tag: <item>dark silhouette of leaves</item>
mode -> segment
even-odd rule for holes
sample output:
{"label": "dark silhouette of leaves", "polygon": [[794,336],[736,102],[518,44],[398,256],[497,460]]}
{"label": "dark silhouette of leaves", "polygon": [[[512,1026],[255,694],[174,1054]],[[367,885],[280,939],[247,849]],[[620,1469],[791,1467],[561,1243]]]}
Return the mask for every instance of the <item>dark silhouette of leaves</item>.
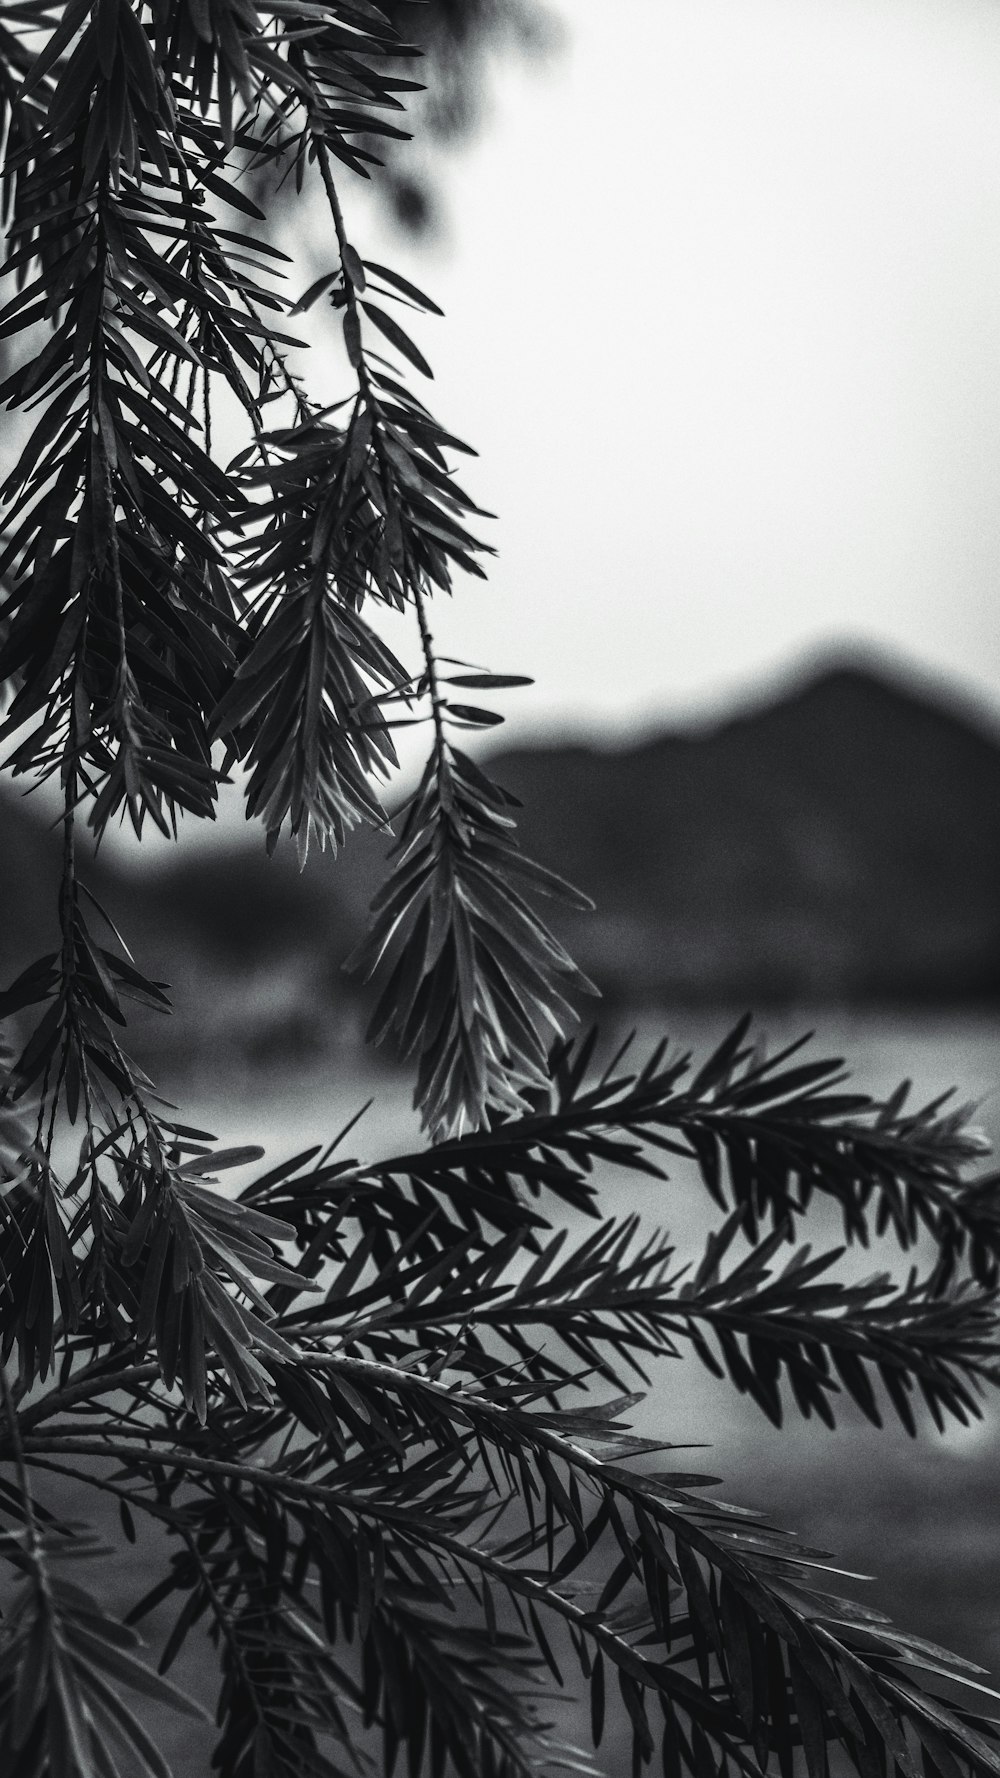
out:
{"label": "dark silhouette of leaves", "polygon": [[[0,993],[0,1415],[0,1759],[12,1778],[166,1778],[143,1706],[185,1703],[63,1563],[101,1553],[43,1504],[48,1476],[114,1500],[129,1543],[148,1520],[171,1546],[131,1619],[172,1602],[161,1673],[197,1627],[216,1653],[220,1684],[212,1768],[226,1778],[313,1778],[365,1767],[374,1737],[386,1774],[504,1778],[592,1764],[550,1726],[548,1687],[578,1676],[595,1744],[619,1700],[637,1772],[659,1754],[668,1778],[855,1768],[865,1778],[1000,1774],[996,1724],[953,1699],[979,1672],[841,1595],[833,1561],[711,1493],[715,1479],[672,1467],[672,1446],[629,1429],[649,1364],[692,1351],[778,1422],[789,1408],[833,1422],[846,1397],[877,1424],[889,1408],[909,1430],[973,1416],[997,1373],[998,1193],[966,1111],[847,1092],[840,1063],[758,1048],[744,1019],[700,1066],[663,1042],[637,1067],[627,1046],[595,1072],[596,1034],[570,1042],[585,981],[538,914],[538,896],[585,908],[584,897],[518,849],[511,798],[455,742],[502,719],[489,701],[525,678],[437,655],[430,606],[489,553],[473,529],[487,519],[453,474],[463,446],[412,392],[410,373],[427,378],[429,296],[351,243],[339,187],[402,139],[415,59],[389,15],[365,0],[104,0],[18,1],[0,20],[0,124],[7,286],[1,395],[17,427],[0,544],[0,675],[9,695],[0,732],[15,774],[56,784],[62,803],[56,939]],[[128,1055],[128,1002],[168,1012],[170,1003],[88,890],[82,852],[118,818],[172,835],[180,818],[211,818],[220,781],[237,767],[268,841],[339,846],[357,821],[388,827],[379,798],[402,723],[427,724],[428,765],[402,816],[357,966],[380,981],[371,1035],[413,1057],[427,1147],[370,1162],[308,1149],[227,1196],[217,1176],[261,1156],[184,1124]],[[680,1266],[668,1234],[600,1215],[600,1173],[641,1174],[661,1211],[685,1174],[721,1217],[696,1266]],[[839,1207],[847,1245],[890,1233],[898,1249],[930,1245],[929,1268],[853,1281],[798,1237],[817,1195]],[[306,290],[276,239],[282,209],[309,196],[326,206],[329,262]],[[307,384],[296,326],[321,305],[336,319],[346,394]],[[427,23],[459,40],[489,9],[438,3]],[[417,666],[396,657],[378,627],[385,610],[411,621]],[[583,1233],[553,1228],[553,1206],[589,1217]]]}

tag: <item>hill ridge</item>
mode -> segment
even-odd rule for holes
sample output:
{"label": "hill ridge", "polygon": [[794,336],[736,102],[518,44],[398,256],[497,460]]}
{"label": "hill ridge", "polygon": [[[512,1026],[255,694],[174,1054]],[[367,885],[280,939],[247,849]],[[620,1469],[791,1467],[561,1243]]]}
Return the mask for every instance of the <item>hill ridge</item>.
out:
{"label": "hill ridge", "polygon": [[[577,883],[598,905],[591,916],[567,915],[549,902],[545,916],[613,1002],[945,1001],[1000,998],[1000,741],[946,700],[871,668],[835,662],[772,699],[703,727],[666,730],[623,749],[578,742],[496,750],[487,763],[492,773],[524,803],[518,822],[523,849]],[[220,1045],[236,1023],[255,1054],[356,1040],[363,1012],[338,966],[357,939],[388,848],[386,834],[356,831],[336,862],[322,855],[300,876],[289,844],[268,862],[260,840],[178,850],[165,868],[137,875],[102,858],[89,880],[150,973],[176,983],[178,1016],[148,1029],[150,1045]],[[58,840],[43,814],[6,789],[0,797],[0,976],[6,980],[54,940]]]}

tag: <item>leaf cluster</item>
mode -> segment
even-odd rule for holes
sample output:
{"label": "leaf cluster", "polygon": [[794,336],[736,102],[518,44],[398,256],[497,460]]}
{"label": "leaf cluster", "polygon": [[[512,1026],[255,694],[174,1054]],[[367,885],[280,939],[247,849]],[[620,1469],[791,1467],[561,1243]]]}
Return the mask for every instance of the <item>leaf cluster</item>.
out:
{"label": "leaf cluster", "polygon": [[[70,0],[54,9],[23,0],[0,20],[0,102],[9,291],[0,327],[14,354],[1,389],[20,443],[4,484],[0,676],[12,693],[0,733],[17,775],[54,780],[62,799],[57,943],[0,995],[0,1016],[18,1027],[0,1049],[0,1560],[8,1580],[0,1625],[0,1753],[12,1778],[163,1778],[165,1765],[134,1703],[179,1701],[88,1590],[64,1579],[62,1562],[95,1546],[41,1505],[46,1477],[116,1501],[128,1540],[144,1522],[169,1539],[172,1559],[131,1615],[171,1605],[162,1672],[196,1628],[215,1646],[220,1680],[213,1765],[226,1778],[356,1771],[377,1747],[385,1775],[515,1778],[555,1766],[592,1770],[548,1721],[550,1684],[585,1687],[597,1744],[613,1684],[628,1722],[636,1773],[658,1757],[667,1778],[830,1776],[847,1757],[864,1778],[1000,1776],[996,1724],[951,1698],[967,1667],[840,1594],[831,1561],[713,1495],[711,1479],[645,1462],[671,1446],[630,1431],[634,1379],[690,1351],[779,1421],[789,1407],[832,1423],[848,1397],[868,1418],[973,1417],[996,1372],[1000,1210],[965,1111],[846,1092],[840,1063],[764,1054],[742,1020],[700,1067],[663,1042],[637,1067],[627,1047],[596,1071],[594,1037],[569,1041],[585,980],[536,912],[536,894],[583,908],[583,897],[518,850],[510,798],[455,742],[501,719],[478,699],[525,682],[437,654],[430,609],[487,552],[471,528],[486,517],[452,473],[461,445],[412,392],[433,301],[351,243],[340,188],[399,137],[411,56],[371,0]],[[261,1156],[184,1124],[127,1055],[126,1003],[170,1006],[86,889],[79,833],[212,816],[219,783],[238,768],[268,841],[339,846],[357,821],[387,825],[377,790],[395,767],[394,729],[425,724],[428,764],[403,814],[357,967],[380,983],[371,1034],[412,1056],[427,1147],[373,1161],[309,1150],[227,1196],[218,1176]],[[721,1219],[696,1266],[681,1265],[668,1234],[600,1216],[601,1174],[617,1167],[666,1204],[684,1177],[701,1185]],[[933,1248],[930,1268],[851,1283],[799,1239],[800,1222],[817,1199],[837,1206],[847,1247],[883,1234]],[[246,193],[264,170],[324,207],[329,268],[293,301],[275,216]],[[294,318],[313,310],[335,329],[347,391],[306,384]],[[416,671],[382,640],[384,613],[411,623]],[[572,1237],[555,1215],[592,1221]]]}
{"label": "leaf cluster", "polygon": [[197,1719],[202,1714],[183,1693],[148,1667],[135,1653],[140,1640],[135,1631],[114,1621],[90,1592],[64,1577],[60,1566],[68,1560],[93,1559],[108,1552],[70,1529],[57,1528],[25,1549],[25,1540],[5,1532],[7,1557],[23,1574],[0,1633],[0,1754],[6,1771],[20,1778],[46,1778],[55,1771],[98,1772],[105,1778],[169,1778],[169,1768],[141,1717],[150,1702],[175,1708]]}
{"label": "leaf cluster", "polygon": [[[0,674],[15,690],[0,733],[15,773],[58,780],[67,832],[60,986],[46,985],[63,1001],[74,994],[77,856],[70,823],[79,804],[98,840],[118,817],[173,833],[179,816],[212,817],[219,781],[242,765],[248,814],[262,817],[271,849],[287,825],[304,864],[311,839],[336,847],[357,820],[387,824],[373,783],[397,765],[391,730],[400,720],[432,723],[431,771],[446,797],[447,722],[471,727],[500,718],[440,697],[425,604],[434,592],[450,591],[454,570],[480,575],[483,546],[466,527],[477,508],[453,476],[450,457],[464,449],[400,378],[431,369],[400,315],[441,311],[393,268],[362,260],[347,236],[334,167],[365,173],[376,141],[399,133],[402,44],[374,8],[293,0],[274,9],[269,29],[252,5],[136,7],[129,0],[73,1],[50,26],[42,47],[13,29],[4,73],[12,105],[6,164],[9,250],[3,269],[17,286],[0,315],[0,336],[41,341],[4,379],[0,399],[32,424],[1,492],[12,517],[0,549],[0,575],[7,586]],[[328,209],[337,262],[295,304],[282,287],[286,257],[241,179],[277,156],[300,191],[311,184]],[[284,320],[321,300],[338,320],[355,393],[329,405],[308,397],[289,358],[299,344]],[[415,615],[424,667],[411,674],[364,615],[368,601]],[[516,1007],[493,998],[489,1046],[537,1072],[537,1047]],[[473,1083],[460,1071],[442,1094],[452,1116],[480,1122],[497,1099],[493,1075],[479,1067]],[[221,401],[228,430],[238,422],[249,440],[226,473],[213,452],[213,416]],[[503,900],[506,862],[481,855],[493,898]],[[457,1005],[462,992],[456,957],[441,990]],[[429,838],[436,824],[433,797],[418,806]],[[439,1121],[441,1091],[424,1104],[427,1123]],[[556,1030],[566,1031],[576,1015],[564,998]],[[428,1055],[418,1093],[436,1071]]]}
{"label": "leaf cluster", "polygon": [[[914,1388],[937,1416],[978,1414],[981,1388],[995,1377],[997,1297],[972,1279],[843,1282],[830,1275],[837,1256],[795,1247],[792,1184],[781,1227],[731,1262],[746,1212],[732,1207],[695,1268],[680,1265],[668,1237],[602,1221],[576,1241],[553,1231],[543,1206],[549,1191],[594,1213],[586,1154],[657,1180],[660,1157],[715,1114],[720,1145],[738,1153],[751,1118],[760,1150],[801,1121],[802,1102],[838,1065],[762,1063],[740,1027],[690,1078],[690,1058],[587,1076],[587,1046],[554,1056],[547,1109],[374,1166],[312,1152],[268,1171],[228,1202],[205,1190],[204,1177],[252,1156],[190,1148],[154,1190],[129,1157],[141,1211],[124,1195],[117,1332],[95,1320],[87,1258],[78,1271],[80,1301],[57,1381],[19,1407],[12,1429],[22,1465],[78,1478],[169,1529],[177,1553],[136,1614],[177,1597],[164,1666],[199,1623],[218,1645],[221,1673],[218,1769],[340,1770],[367,1722],[380,1733],[385,1770],[518,1773],[579,1756],[553,1739],[541,1707],[545,1674],[564,1685],[567,1661],[589,1689],[594,1737],[600,1741],[611,1680],[630,1725],[637,1771],[656,1754],[675,1772],[760,1772],[769,1760],[827,1778],[828,1749],[840,1742],[862,1771],[997,1771],[992,1725],[927,1690],[929,1679],[969,1671],[838,1592],[828,1559],[701,1490],[714,1479],[638,1462],[665,1447],[628,1430],[635,1394],[578,1402],[581,1384],[693,1350],[779,1418],[784,1385],[798,1409],[832,1418],[844,1393],[878,1419],[877,1387],[912,1432]],[[880,1139],[893,1154],[893,1189],[934,1176],[936,1203],[961,1207],[972,1142],[937,1114],[889,1123],[892,1106],[830,1092],[822,1122],[850,1176],[849,1144]],[[519,1195],[515,1180],[531,1180],[538,1208]],[[699,1174],[710,1195],[720,1184],[711,1167]],[[830,1171],[814,1185],[844,1189]]]}

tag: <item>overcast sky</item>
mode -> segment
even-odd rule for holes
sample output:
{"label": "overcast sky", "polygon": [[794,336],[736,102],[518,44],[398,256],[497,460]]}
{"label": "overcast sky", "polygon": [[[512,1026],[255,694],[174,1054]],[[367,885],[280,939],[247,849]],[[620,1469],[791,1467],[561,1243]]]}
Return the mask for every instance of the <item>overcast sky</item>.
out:
{"label": "overcast sky", "polygon": [[497,669],[534,673],[538,687],[507,698],[511,740],[553,722],[563,729],[598,725],[622,738],[647,725],[719,710],[736,695],[766,688],[802,658],[835,644],[897,649],[913,665],[1000,705],[1000,9],[994,0],[616,0],[561,0],[567,43],[549,66],[509,65],[496,76],[491,116],[475,144],[442,168],[451,231],[444,246],[409,248],[356,220],[355,232],[421,281],[448,311],[419,334],[437,373],[430,400],[437,416],[480,449],[471,487],[500,517],[488,532],[500,552],[486,589],[469,582],[438,616],[438,642]]}

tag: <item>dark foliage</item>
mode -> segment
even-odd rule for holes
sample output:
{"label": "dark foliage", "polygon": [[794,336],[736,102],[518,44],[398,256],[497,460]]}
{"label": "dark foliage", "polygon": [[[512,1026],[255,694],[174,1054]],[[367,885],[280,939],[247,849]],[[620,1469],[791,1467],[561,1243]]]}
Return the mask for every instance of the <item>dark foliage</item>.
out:
{"label": "dark foliage", "polygon": [[[664,1044],[635,1066],[627,1048],[598,1071],[594,1038],[571,1039],[582,978],[537,911],[537,896],[584,900],[517,848],[510,797],[461,750],[455,737],[499,720],[481,700],[521,680],[436,656],[428,608],[458,570],[480,572],[479,515],[451,472],[461,446],[414,395],[408,377],[430,372],[408,320],[435,305],[390,268],[362,261],[347,234],[339,186],[398,136],[413,73],[391,22],[367,0],[76,1],[51,11],[30,3],[7,9],[0,35],[10,293],[0,327],[20,345],[2,390],[22,447],[5,485],[2,670],[11,695],[2,732],[14,773],[62,790],[58,942],[3,992],[0,1014],[12,1021],[0,1111],[0,1553],[7,1573],[0,1633],[0,1761],[11,1778],[122,1778],[167,1772],[143,1709],[186,1700],[162,1677],[190,1633],[206,1635],[220,1671],[213,1767],[227,1778],[338,1774],[380,1750],[384,1771],[502,1777],[557,1765],[592,1768],[551,1729],[548,1693],[572,1672],[588,1691],[595,1744],[613,1682],[632,1731],[633,1764],[709,1778],[775,1769],[821,1778],[845,1756],[865,1778],[1000,1771],[995,1724],[953,1699],[967,1667],[839,1594],[828,1559],[714,1495],[626,1424],[650,1360],[691,1351],[778,1421],[789,1406],[832,1423],[847,1396],[870,1418],[967,1420],[996,1374],[1000,1212],[965,1113],[845,1092],[840,1064],[759,1052],[744,1020],[701,1066]],[[239,763],[268,842],[338,847],[354,823],[385,824],[375,781],[391,775],[397,724],[427,722],[429,762],[403,818],[358,964],[382,982],[372,1033],[412,1056],[427,1146],[371,1164],[311,1150],[227,1196],[219,1174],[262,1158],[183,1124],[128,1055],[127,1003],[170,1009],[88,888],[78,832],[211,816],[220,778]],[[50,1475],[117,1502],[125,1540],[148,1518],[172,1552],[130,1617],[173,1609],[157,1675],[66,1562],[100,1557],[93,1538],[43,1505]],[[721,1219],[694,1271],[679,1266],[668,1236],[600,1217],[598,1168],[665,1179],[665,1167],[701,1181]],[[298,199],[327,207],[335,263],[302,294],[243,178],[278,164]],[[799,1224],[818,1197],[837,1205],[847,1246],[881,1233],[932,1256],[903,1283],[887,1272],[854,1284],[799,1242]],[[294,361],[296,315],[322,301],[341,325],[349,393],[308,392]],[[397,661],[370,620],[379,604],[412,618],[418,665]],[[232,464],[220,463],[221,416],[243,433]]]}

